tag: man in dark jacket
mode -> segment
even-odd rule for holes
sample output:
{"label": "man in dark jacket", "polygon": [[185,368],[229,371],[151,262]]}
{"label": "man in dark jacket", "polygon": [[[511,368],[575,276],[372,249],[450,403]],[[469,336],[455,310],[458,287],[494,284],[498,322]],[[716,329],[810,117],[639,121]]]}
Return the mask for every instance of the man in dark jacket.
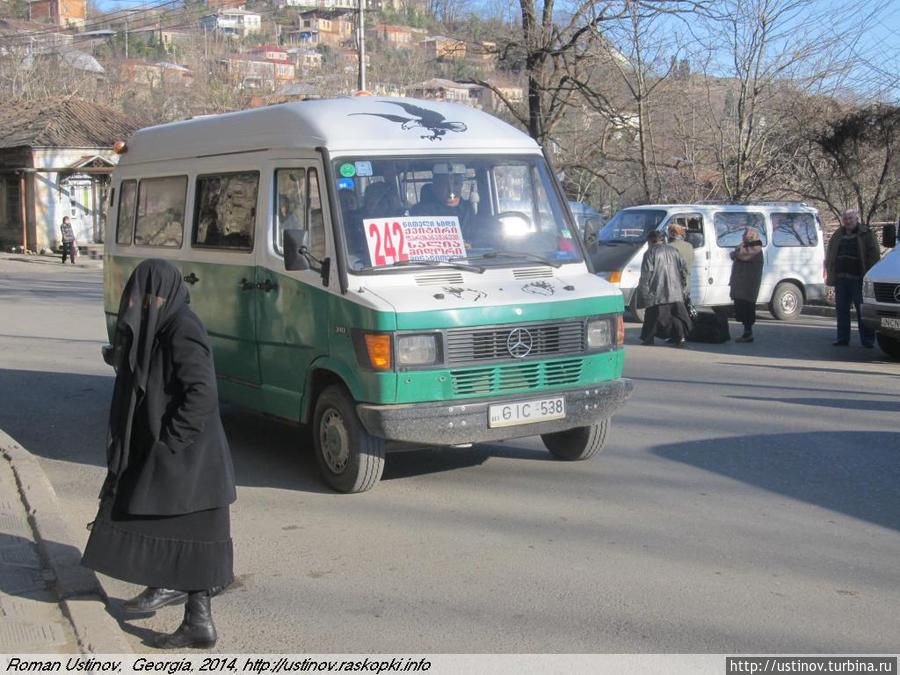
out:
{"label": "man in dark jacket", "polygon": [[687,267],[683,258],[674,247],[664,243],[663,236],[660,232],[654,231],[648,235],[648,249],[643,258],[640,278],[637,290],[637,308],[646,308],[644,323],[641,334],[641,344],[652,345],[657,334],[670,336],[677,347],[683,347],[691,327],[691,321],[684,303],[685,290],[687,282]]}
{"label": "man in dark jacket", "polygon": [[862,283],[864,275],[880,258],[880,249],[873,233],[867,226],[859,223],[857,213],[848,209],[842,214],[842,225],[830,238],[826,255],[826,285],[834,287],[835,291],[837,323],[837,338],[833,345],[838,346],[848,346],[850,339],[850,307],[852,302],[857,314],[859,334],[862,345],[868,348],[873,347],[875,335],[863,323],[860,310],[862,299]]}

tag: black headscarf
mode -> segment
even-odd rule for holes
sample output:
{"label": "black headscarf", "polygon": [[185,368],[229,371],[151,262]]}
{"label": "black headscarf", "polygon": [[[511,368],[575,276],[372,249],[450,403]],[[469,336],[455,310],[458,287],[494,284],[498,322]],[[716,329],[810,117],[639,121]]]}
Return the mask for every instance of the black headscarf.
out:
{"label": "black headscarf", "polygon": [[179,271],[169,262],[159,259],[146,259],[135,268],[126,284],[121,298],[113,343],[116,378],[110,412],[108,432],[107,459],[109,474],[105,489],[115,487],[117,480],[127,468],[134,414],[136,408],[146,391],[151,361],[158,337],[183,306],[189,302],[189,294]]}

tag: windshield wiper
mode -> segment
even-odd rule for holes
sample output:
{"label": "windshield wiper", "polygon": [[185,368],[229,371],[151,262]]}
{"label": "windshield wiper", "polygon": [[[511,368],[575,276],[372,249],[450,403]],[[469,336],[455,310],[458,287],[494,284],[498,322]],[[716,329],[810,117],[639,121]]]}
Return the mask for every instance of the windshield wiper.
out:
{"label": "windshield wiper", "polygon": [[511,258],[521,258],[539,263],[556,268],[561,267],[561,263],[547,259],[547,258],[534,254],[524,252],[506,251],[491,251],[475,258],[476,259]]}
{"label": "windshield wiper", "polygon": [[407,261],[396,261],[388,265],[376,266],[366,266],[352,271],[359,272],[366,272],[383,270],[409,266],[443,267],[449,267],[479,274],[483,274],[486,268],[453,260],[447,261],[405,260]]}

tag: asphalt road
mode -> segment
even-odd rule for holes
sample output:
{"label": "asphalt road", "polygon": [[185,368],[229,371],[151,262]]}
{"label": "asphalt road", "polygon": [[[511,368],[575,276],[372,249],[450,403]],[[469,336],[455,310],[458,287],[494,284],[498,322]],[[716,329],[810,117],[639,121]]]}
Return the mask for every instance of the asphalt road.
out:
{"label": "asphalt road", "polygon": [[[693,345],[687,350],[637,345],[637,325],[629,324],[626,375],[637,381],[633,399],[615,419],[610,443],[603,454],[582,464],[553,461],[536,439],[455,450],[424,450],[388,456],[384,480],[372,492],[352,496],[330,493],[317,481],[314,460],[294,427],[231,408],[222,410],[237,469],[239,499],[232,511],[237,583],[213,603],[222,652],[774,652],[819,653],[895,652],[900,631],[900,364],[885,362],[876,350],[832,348],[832,320],[806,318],[793,324],[761,321],[755,344]],[[103,472],[105,424],[112,379],[98,352],[105,338],[99,269],[5,259],[0,259],[0,426],[38,456],[81,539],[86,540]],[[175,629],[181,608],[167,608],[156,615],[122,624],[137,651],[152,632]],[[128,598],[137,588],[102,577],[112,598]]]}

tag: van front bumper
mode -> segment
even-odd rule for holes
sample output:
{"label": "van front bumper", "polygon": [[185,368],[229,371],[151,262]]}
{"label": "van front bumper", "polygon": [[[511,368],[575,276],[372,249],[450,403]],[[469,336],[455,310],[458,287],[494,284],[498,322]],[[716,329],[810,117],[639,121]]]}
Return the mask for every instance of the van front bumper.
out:
{"label": "van front bumper", "polygon": [[895,337],[900,338],[900,329],[884,326],[882,323],[882,318],[891,318],[900,323],[900,305],[892,307],[882,304],[875,305],[864,302],[861,306],[861,318],[864,325],[870,330],[874,332],[880,332]]}
{"label": "van front bumper", "polygon": [[[633,388],[633,380],[622,378],[581,388],[524,393],[507,397],[413,404],[387,405],[357,404],[357,413],[363,425],[370,434],[384,439],[417,444],[438,445],[453,445],[503,440],[568,430],[591,425],[609,417],[617,411],[629,397]],[[562,419],[500,427],[490,427],[488,423],[488,409],[491,405],[559,397],[565,397],[566,417]]]}

